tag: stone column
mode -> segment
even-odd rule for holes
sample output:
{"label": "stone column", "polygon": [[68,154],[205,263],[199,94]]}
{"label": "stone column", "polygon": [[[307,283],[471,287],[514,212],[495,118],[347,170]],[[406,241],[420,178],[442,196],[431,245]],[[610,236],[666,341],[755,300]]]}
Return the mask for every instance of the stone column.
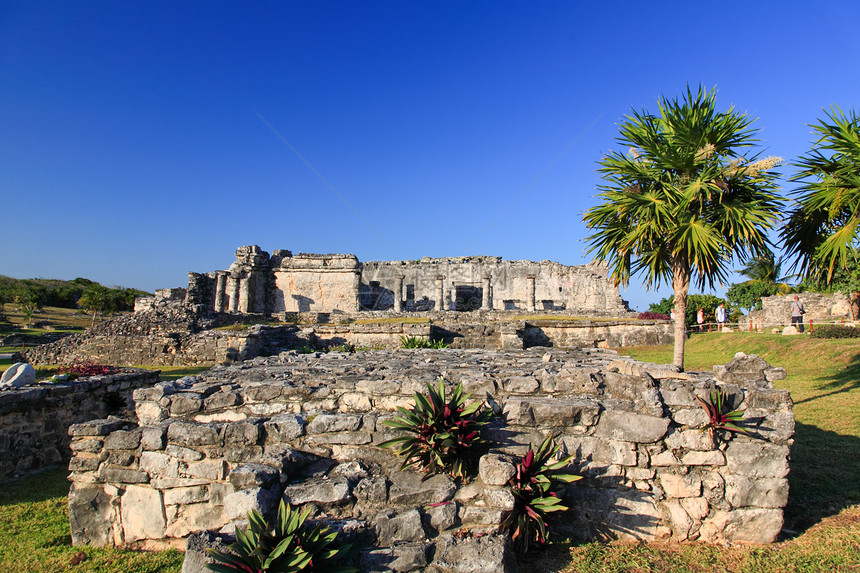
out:
{"label": "stone column", "polygon": [[232,288],[230,292],[229,308],[228,309],[229,312],[239,312],[240,286],[240,279],[234,275],[229,278],[229,284],[231,284]]}
{"label": "stone column", "polygon": [[397,275],[394,292],[394,311],[399,313],[403,311],[403,290],[405,275]]}
{"label": "stone column", "polygon": [[436,292],[437,310],[442,311],[446,310],[445,306],[444,297],[444,275],[436,275]]}
{"label": "stone column", "polygon": [[251,283],[249,275],[239,279],[240,290],[239,288],[239,311],[245,314],[249,313],[251,310],[252,297],[251,299]]}
{"label": "stone column", "polygon": [[536,311],[535,300],[535,295],[536,287],[535,285],[536,275],[530,273],[527,277],[527,291],[526,289],[527,300],[526,301],[527,311],[532,312]]}
{"label": "stone column", "polygon": [[482,310],[491,310],[492,306],[490,300],[490,276],[485,274],[482,278]]}
{"label": "stone column", "polygon": [[227,301],[226,296],[227,274],[223,272],[218,272],[216,279],[216,288],[214,306],[214,310],[217,312],[224,312]]}

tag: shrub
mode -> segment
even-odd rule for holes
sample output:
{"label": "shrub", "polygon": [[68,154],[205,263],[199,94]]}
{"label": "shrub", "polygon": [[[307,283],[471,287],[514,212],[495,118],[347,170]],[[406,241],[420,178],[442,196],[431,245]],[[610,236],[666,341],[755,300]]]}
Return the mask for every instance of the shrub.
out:
{"label": "shrub", "polygon": [[670,315],[662,314],[662,313],[646,311],[638,314],[637,318],[641,320],[669,320],[671,319]]}
{"label": "shrub", "polygon": [[507,482],[515,498],[515,509],[506,516],[501,525],[510,530],[513,546],[517,552],[523,554],[528,552],[530,545],[534,543],[541,545],[547,543],[548,535],[547,513],[568,510],[558,496],[558,492],[564,485],[580,479],[578,475],[559,472],[571,463],[575,456],[569,456],[558,461],[552,461],[559,449],[548,435],[536,452],[531,444],[527,453],[516,465],[516,474]]}
{"label": "shrub", "polygon": [[109,375],[119,371],[118,367],[107,365],[101,365],[88,360],[86,361],[78,361],[66,366],[61,366],[58,370],[58,374],[65,374],[69,375],[69,379],[86,376]]}
{"label": "shrub", "polygon": [[707,431],[712,443],[716,447],[717,432],[736,432],[746,434],[750,433],[744,428],[740,426],[744,421],[743,411],[738,409],[743,400],[743,396],[736,405],[721,388],[715,392],[710,392],[707,401],[698,396],[696,397],[708,415],[709,420],[706,426],[702,428],[700,432]]}
{"label": "shrub", "polygon": [[492,413],[478,402],[467,407],[466,402],[470,395],[464,393],[462,384],[458,384],[448,399],[443,381],[439,379],[438,390],[427,384],[427,395],[415,394],[415,405],[410,409],[397,407],[401,415],[382,423],[394,428],[403,430],[409,434],[383,442],[380,446],[397,448],[396,453],[405,458],[401,470],[414,465],[428,472],[448,472],[454,477],[463,477],[471,454],[476,446],[483,443],[480,433],[481,429],[490,419]]}
{"label": "shrub", "polygon": [[437,349],[441,349],[448,348],[448,345],[444,343],[444,341],[440,339],[436,340],[429,340],[425,338],[410,335],[410,336],[401,336],[401,347],[407,349],[416,349],[420,348]]}
{"label": "shrub", "polygon": [[812,331],[811,336],[815,338],[831,339],[854,338],[860,338],[860,329],[855,327],[833,324],[835,325],[816,325]]}
{"label": "shrub", "polygon": [[236,542],[230,545],[231,554],[208,548],[207,553],[215,559],[216,563],[206,565],[208,569],[220,573],[244,572],[249,573],[268,572],[272,573],[310,571],[317,573],[353,572],[358,569],[339,566],[336,561],[350,550],[350,545],[339,546],[335,544],[337,533],[326,526],[309,527],[304,524],[312,509],[300,513],[281,500],[276,521],[271,525],[255,509],[248,513],[249,526],[244,530],[236,528]]}

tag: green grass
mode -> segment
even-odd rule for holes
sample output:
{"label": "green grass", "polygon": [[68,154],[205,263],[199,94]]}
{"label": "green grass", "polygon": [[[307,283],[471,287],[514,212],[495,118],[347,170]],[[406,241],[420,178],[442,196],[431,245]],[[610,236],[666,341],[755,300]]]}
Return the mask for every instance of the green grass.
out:
{"label": "green grass", "polygon": [[[721,546],[692,543],[554,543],[519,568],[526,571],[565,573],[764,573],[781,572],[826,573],[860,572],[860,413],[860,340],[828,340],[748,333],[712,334],[693,335],[687,346],[687,370],[710,370],[713,365],[728,362],[737,351],[758,354],[774,365],[786,367],[789,377],[775,385],[791,390],[798,424],[791,460],[789,505],[786,510],[787,525],[797,530],[798,536],[767,546]],[[177,552],[144,553],[111,549],[75,548],[70,545],[66,499],[68,487],[62,467],[0,485],[0,570],[44,572],[65,571],[98,571],[107,573],[180,572],[182,556]],[[621,353],[652,362],[669,362],[672,350],[670,346],[623,348]],[[83,549],[90,558],[75,567],[68,566],[72,555]],[[176,377],[197,372],[196,368],[174,368],[165,374]]]}

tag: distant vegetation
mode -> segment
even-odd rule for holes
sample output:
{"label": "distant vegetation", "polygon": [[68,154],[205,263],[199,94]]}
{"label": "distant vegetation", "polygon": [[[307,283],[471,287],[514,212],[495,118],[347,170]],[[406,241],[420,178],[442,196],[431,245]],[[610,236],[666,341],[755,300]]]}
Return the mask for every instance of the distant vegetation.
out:
{"label": "distant vegetation", "polygon": [[3,304],[10,303],[19,305],[29,323],[36,311],[46,306],[73,309],[82,308],[94,313],[107,313],[133,310],[135,298],[151,294],[137,289],[120,287],[107,287],[85,278],[77,278],[71,281],[52,279],[17,279],[0,275],[0,319],[2,319]]}

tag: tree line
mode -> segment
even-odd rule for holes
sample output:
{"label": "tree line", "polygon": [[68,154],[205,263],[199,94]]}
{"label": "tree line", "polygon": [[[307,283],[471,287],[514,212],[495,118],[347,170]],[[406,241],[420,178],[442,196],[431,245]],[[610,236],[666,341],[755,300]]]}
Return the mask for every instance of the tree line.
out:
{"label": "tree line", "polygon": [[117,286],[107,287],[88,279],[80,277],[70,281],[54,279],[17,279],[0,275],[0,318],[2,318],[2,304],[9,303],[17,304],[23,311],[28,323],[36,311],[46,306],[86,310],[93,313],[108,313],[133,310],[135,297],[150,295],[144,291]]}
{"label": "tree line", "polygon": [[[758,131],[752,127],[754,119],[733,109],[717,111],[715,90],[688,88],[679,99],[659,98],[657,114],[633,110],[619,126],[619,150],[608,153],[598,164],[604,183],[598,186],[600,203],[585,212],[584,220],[591,233],[587,240],[595,261],[608,265],[610,279],[617,285],[627,285],[633,275],[641,275],[646,286],[673,285],[672,308],[675,314],[673,363],[683,369],[686,318],[691,283],[703,291],[725,283],[736,262],[747,263],[747,270],[763,262],[774,266],[773,248],[783,247],[792,267],[805,282],[827,289],[840,284],[849,291],[853,309],[860,298],[860,287],[857,283],[857,249],[860,236],[860,119],[853,110],[846,113],[834,106],[811,126],[816,137],[809,151],[787,165],[793,189],[783,193],[777,183],[782,157],[764,157],[756,149]],[[732,292],[746,307],[771,287],[748,283]],[[779,234],[778,245],[771,241],[770,232]]]}

